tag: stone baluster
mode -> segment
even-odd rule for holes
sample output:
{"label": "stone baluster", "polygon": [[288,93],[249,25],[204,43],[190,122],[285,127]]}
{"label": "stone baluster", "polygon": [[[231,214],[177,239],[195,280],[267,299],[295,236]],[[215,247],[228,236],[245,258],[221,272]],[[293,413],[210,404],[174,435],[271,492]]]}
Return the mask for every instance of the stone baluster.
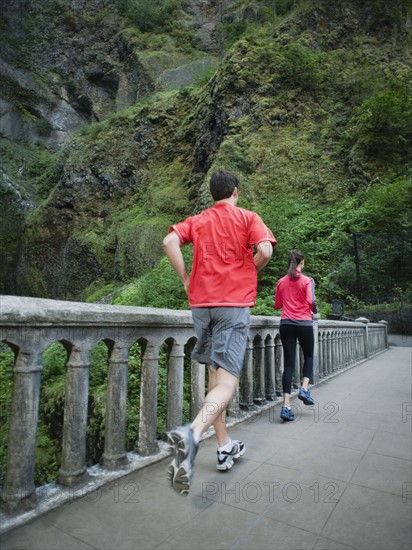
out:
{"label": "stone baluster", "polygon": [[7,468],[7,474],[2,494],[3,506],[8,513],[32,508],[36,502],[34,477],[35,461],[36,439],[40,392],[41,365],[41,355],[39,351],[28,352],[20,349],[17,354],[14,370],[14,383],[9,430]]}
{"label": "stone baluster", "polygon": [[344,331],[340,330],[336,331],[337,341],[337,347],[336,345],[337,350],[337,354],[336,359],[338,367],[338,370],[342,369],[344,365],[343,358],[343,349]]}
{"label": "stone baluster", "polygon": [[338,339],[337,334],[337,329],[333,329],[335,330],[332,330],[331,339],[331,356],[332,372],[336,372],[338,370],[337,357],[337,343]]}
{"label": "stone baluster", "polygon": [[344,345],[343,351],[344,355],[344,361],[345,367],[349,366],[349,354],[348,350],[349,348],[349,344],[350,334],[348,329],[345,330]]}
{"label": "stone baluster", "polygon": [[283,349],[279,334],[277,334],[275,338],[275,378],[276,396],[281,397],[283,392],[282,387],[283,363]]}
{"label": "stone baluster", "polygon": [[380,324],[384,325],[385,329],[383,335],[381,334],[382,341],[381,342],[380,349],[387,349],[388,347],[388,322],[384,320],[380,320],[379,323]]}
{"label": "stone baluster", "polygon": [[319,324],[320,314],[313,314],[313,321],[314,341],[314,345],[313,368],[313,384],[318,384],[320,377],[320,370],[319,347]]}
{"label": "stone baluster", "polygon": [[154,345],[148,342],[145,348],[142,361],[141,378],[140,412],[139,427],[139,434],[137,444],[137,450],[140,455],[145,456],[157,453],[159,449],[157,438],[157,412],[158,390],[159,345]]}
{"label": "stone baluster", "polygon": [[66,486],[73,486],[83,481],[87,477],[86,462],[86,439],[88,408],[89,373],[90,361],[90,350],[78,348],[75,344],[71,349],[67,365],[67,370],[65,384],[65,406],[63,430],[62,461],[58,476],[59,483]]}
{"label": "stone baluster", "polygon": [[265,400],[265,367],[264,363],[265,359],[265,352],[264,343],[260,337],[255,339],[254,346],[254,352],[255,357],[254,366],[254,377],[255,383],[254,396],[253,400],[256,405],[263,405]]}
{"label": "stone baluster", "polygon": [[183,424],[183,396],[184,374],[184,360],[185,356],[184,347],[181,343],[174,341],[170,351],[168,365],[168,382],[167,417],[166,429],[170,430]]}
{"label": "stone baluster", "polygon": [[253,408],[253,343],[249,337],[247,343],[244,361],[241,378],[241,407],[249,410]]}
{"label": "stone baluster", "polygon": [[327,346],[328,366],[328,374],[332,374],[333,370],[333,354],[332,350],[333,340],[332,331],[328,331],[327,336]]}
{"label": "stone baluster", "polygon": [[292,382],[292,388],[297,390],[300,386],[301,376],[301,350],[299,344],[296,344],[295,364],[293,377]]}
{"label": "stone baluster", "polygon": [[345,335],[344,350],[344,354],[345,366],[350,366],[350,339],[351,337],[350,330],[346,328]]}
{"label": "stone baluster", "polygon": [[320,352],[321,358],[322,376],[325,377],[327,376],[327,359],[326,338],[326,332],[323,328],[321,331],[320,338],[321,351]]}
{"label": "stone baluster", "polygon": [[275,376],[275,345],[274,340],[270,337],[268,337],[265,342],[265,396],[267,401],[276,401]]}
{"label": "stone baluster", "polygon": [[319,378],[323,378],[324,376],[324,368],[323,347],[323,339],[324,333],[319,328],[318,337],[318,356],[319,374]]}
{"label": "stone baluster", "polygon": [[342,356],[342,349],[344,334],[342,330],[336,330],[336,352],[335,361],[337,366],[337,370],[338,370],[342,369],[343,365]]}
{"label": "stone baluster", "polygon": [[201,408],[205,397],[205,365],[201,364],[194,360],[192,360],[191,365],[191,392],[190,415],[192,421],[194,419]]}
{"label": "stone baluster", "polygon": [[239,381],[238,379],[235,391],[227,407],[227,415],[231,417],[232,418],[239,418],[240,416],[240,408],[239,387]]}
{"label": "stone baluster", "polygon": [[352,332],[352,340],[350,343],[350,363],[353,364],[356,360],[358,356],[359,352],[359,330],[355,328]]}
{"label": "stone baluster", "polygon": [[365,325],[364,329],[363,338],[364,353],[364,357],[366,360],[369,356],[369,320],[366,318],[362,317],[355,320],[356,322],[360,322],[364,324]]}
{"label": "stone baluster", "polygon": [[128,365],[129,349],[116,344],[111,349],[109,361],[106,403],[105,432],[105,446],[104,453],[102,458],[104,467],[111,469],[115,469],[127,463],[126,440],[126,421],[127,399],[128,373]]}
{"label": "stone baluster", "polygon": [[357,352],[355,358],[355,360],[359,360],[365,357],[365,350],[364,333],[363,329],[358,329],[357,342]]}

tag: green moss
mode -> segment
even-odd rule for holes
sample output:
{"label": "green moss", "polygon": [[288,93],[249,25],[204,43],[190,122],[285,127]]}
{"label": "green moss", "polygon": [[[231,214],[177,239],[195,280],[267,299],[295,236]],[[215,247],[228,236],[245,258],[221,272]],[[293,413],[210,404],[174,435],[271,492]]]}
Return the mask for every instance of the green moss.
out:
{"label": "green moss", "polygon": [[190,168],[183,163],[179,158],[166,166],[156,166],[147,170],[144,175],[143,180],[143,184],[146,188],[146,198],[144,208],[145,212],[149,215],[155,215],[162,213],[168,216],[176,217],[183,216],[189,209],[189,205],[186,191],[183,182],[190,178]]}
{"label": "green moss", "polygon": [[[136,282],[115,296],[113,303],[121,305],[129,305],[166,308],[175,309],[189,309],[189,306],[186,293],[180,280],[170,264],[167,258],[163,257],[154,267]],[[192,251],[191,247],[184,247],[182,250],[188,269],[190,269],[192,258]]]}
{"label": "green moss", "polygon": [[16,80],[13,79],[6,75],[2,75],[2,84],[1,89],[2,97],[17,106],[21,111],[25,118],[36,118],[34,114],[30,112],[29,108],[40,100],[40,96],[35,91],[31,89],[21,87]]}
{"label": "green moss", "polygon": [[[325,234],[332,229],[323,218],[338,210],[343,197],[356,194],[379,179],[397,176],[410,165],[408,118],[407,94],[388,90],[388,83],[394,74],[399,81],[407,66],[408,53],[401,30],[382,34],[364,33],[366,12],[358,1],[349,1],[345,27],[341,26],[342,6],[314,0],[299,3],[299,11],[292,10],[293,2],[277,0],[278,14],[270,13],[274,5],[268,2],[253,6],[241,0],[230,5],[236,8],[239,25],[231,27],[234,43],[214,75],[204,80],[203,87],[153,95],[124,111],[109,115],[103,122],[86,127],[66,146],[59,169],[68,179],[72,173],[80,183],[73,199],[73,215],[67,229],[69,240],[75,238],[97,261],[102,271],[86,293],[94,296],[99,285],[127,284],[155,269],[162,254],[161,241],[170,224],[210,204],[208,177],[217,168],[229,168],[241,177],[241,206],[255,209],[269,220],[279,237],[279,258],[284,259],[287,247],[304,243],[309,234],[303,224],[322,233],[322,239],[310,241],[319,257],[322,246],[332,255],[333,249]],[[158,72],[197,56],[199,52],[180,49],[174,27],[166,36],[131,28],[122,35],[137,50],[145,45],[144,62]],[[50,212],[64,194],[56,187],[43,211],[29,224],[36,227],[36,238],[47,243],[52,237],[42,226],[43,214]],[[133,17],[142,17],[140,1],[123,2],[122,16],[132,22]],[[150,4],[150,18],[143,24],[156,25],[160,3]],[[390,153],[383,164],[376,151],[382,142]],[[95,25],[95,16],[90,13],[83,18],[81,29]],[[384,103],[386,110],[379,132],[375,132],[377,117]],[[221,32],[235,23],[227,11]],[[314,226],[309,213],[312,209],[323,212]],[[178,1],[167,4],[173,13]],[[402,155],[397,154],[393,147],[402,148]],[[269,277],[262,282],[270,286]]]}
{"label": "green moss", "polygon": [[46,150],[40,146],[33,146],[23,143],[0,140],[0,153],[2,160],[3,167],[24,198],[33,201],[46,198],[52,188],[55,184],[54,171],[59,160],[59,153],[54,153]]}
{"label": "green moss", "polygon": [[120,292],[124,285],[119,285],[119,283],[113,282],[107,282],[101,279],[99,279],[83,291],[84,302],[99,302],[103,300],[112,302],[112,297],[109,301],[107,297],[116,296]]}
{"label": "green moss", "polygon": [[19,279],[19,294],[25,296],[33,296],[38,297],[45,298],[49,297],[48,288],[43,276],[40,270],[32,266],[26,266],[24,270]]}

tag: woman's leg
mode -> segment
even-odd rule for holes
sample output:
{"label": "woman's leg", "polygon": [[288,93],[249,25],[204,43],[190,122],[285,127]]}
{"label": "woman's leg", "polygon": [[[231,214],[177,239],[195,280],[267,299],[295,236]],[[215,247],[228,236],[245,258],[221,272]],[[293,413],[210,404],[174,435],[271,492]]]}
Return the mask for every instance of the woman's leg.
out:
{"label": "woman's leg", "polygon": [[302,350],[304,357],[302,386],[306,389],[308,389],[310,379],[314,378],[313,377],[313,363],[314,345],[314,341],[313,326],[299,326],[298,329],[298,338],[299,344]]}
{"label": "woman's leg", "polygon": [[295,367],[296,355],[296,334],[294,325],[280,324],[280,336],[283,348],[284,356],[284,370],[282,378],[283,398],[283,405],[289,406],[292,382]]}

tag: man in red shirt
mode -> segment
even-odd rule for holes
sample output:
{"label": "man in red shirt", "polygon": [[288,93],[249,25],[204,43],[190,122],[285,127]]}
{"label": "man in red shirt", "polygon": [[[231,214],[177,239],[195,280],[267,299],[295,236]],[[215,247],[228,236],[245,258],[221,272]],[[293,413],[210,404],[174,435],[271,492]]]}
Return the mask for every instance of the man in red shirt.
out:
{"label": "man in red shirt", "polygon": [[[271,258],[277,240],[256,213],[237,207],[239,179],[229,171],[220,170],[211,175],[210,190],[214,203],[212,207],[171,227],[163,242],[165,252],[188,293],[197,340],[192,356],[195,360],[209,365],[209,378],[208,391],[201,409],[191,425],[177,427],[168,434],[168,441],[174,448],[174,458],[168,470],[168,476],[173,488],[180,494],[188,495],[193,475],[193,465],[201,436],[210,426],[214,426],[218,444],[217,468],[224,471],[232,467],[235,459],[243,455],[245,451],[244,443],[230,440],[226,426],[226,408],[237,388],[237,382],[243,365],[250,320],[250,309],[255,303],[257,291],[257,272],[263,268]],[[194,252],[191,275],[187,271],[180,247],[192,242]]]}

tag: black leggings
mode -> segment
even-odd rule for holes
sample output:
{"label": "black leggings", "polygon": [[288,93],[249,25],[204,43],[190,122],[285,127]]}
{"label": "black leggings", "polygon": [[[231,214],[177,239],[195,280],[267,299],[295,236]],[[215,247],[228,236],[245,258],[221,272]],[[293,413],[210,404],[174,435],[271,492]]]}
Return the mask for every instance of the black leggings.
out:
{"label": "black leggings", "polygon": [[307,326],[287,324],[280,324],[280,336],[284,353],[284,370],[282,379],[283,393],[291,393],[292,380],[295,368],[296,354],[296,345],[298,341],[304,355],[303,376],[312,379],[313,373],[314,334],[312,326]]}

